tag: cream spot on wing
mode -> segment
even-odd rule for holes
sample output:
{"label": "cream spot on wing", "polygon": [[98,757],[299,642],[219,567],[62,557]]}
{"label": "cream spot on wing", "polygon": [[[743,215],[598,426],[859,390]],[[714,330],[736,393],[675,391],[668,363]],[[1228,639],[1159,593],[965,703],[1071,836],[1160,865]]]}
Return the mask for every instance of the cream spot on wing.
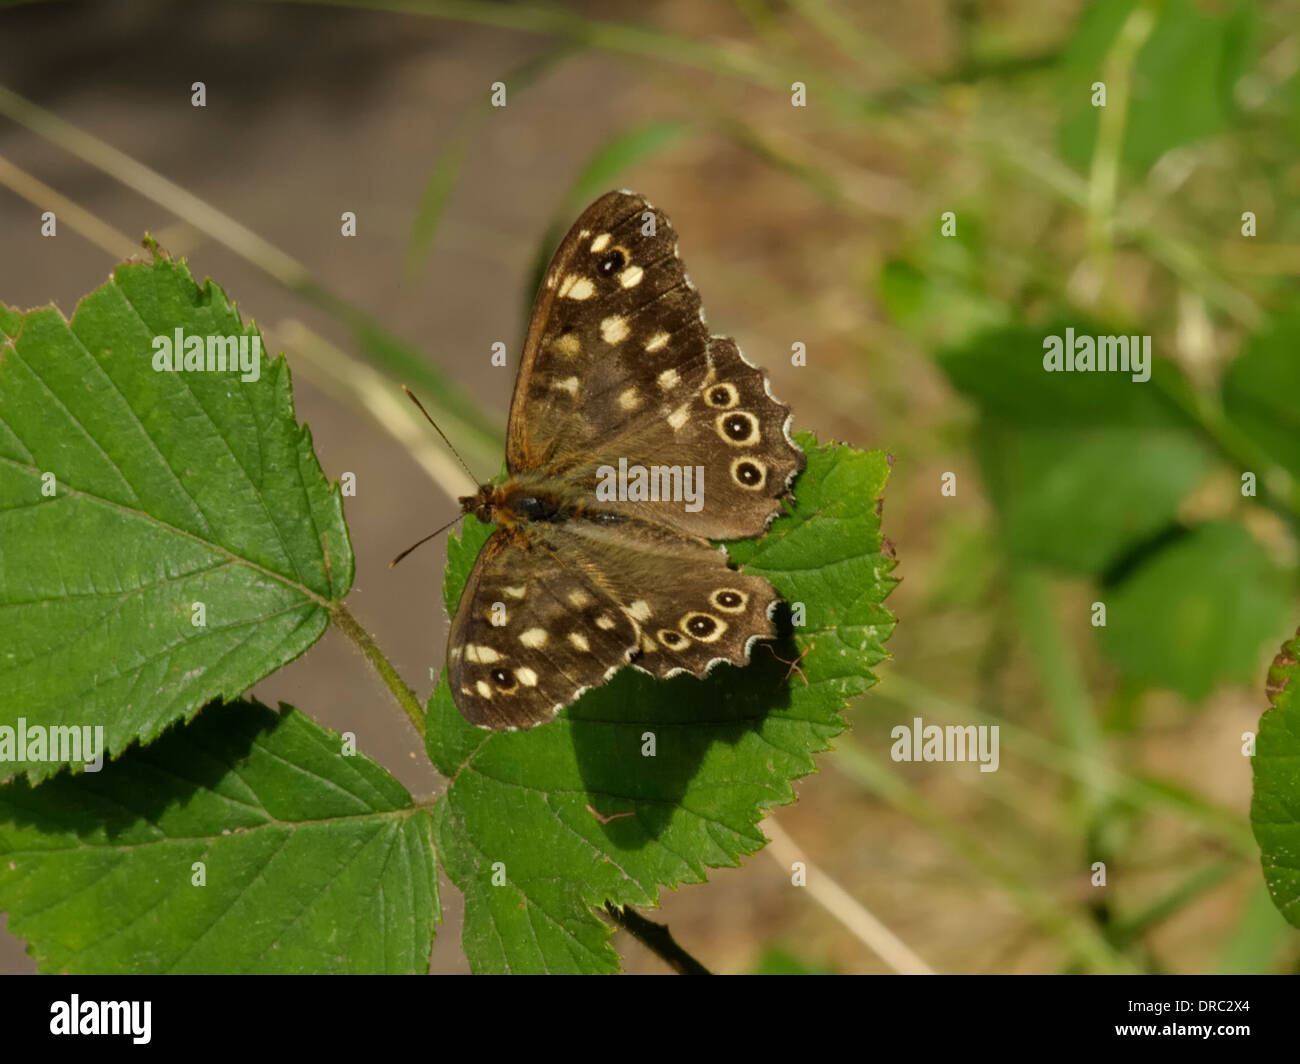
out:
{"label": "cream spot on wing", "polygon": [[547,276],[545,284],[547,289],[555,289],[557,279],[555,274],[552,273]]}
{"label": "cream spot on wing", "polygon": [[675,431],[680,429],[686,424],[689,419],[689,409],[690,405],[688,402],[671,413],[667,419],[669,424]]}
{"label": "cream spot on wing", "polygon": [[585,228],[579,231],[579,239],[584,239],[590,236],[590,230]]}
{"label": "cream spot on wing", "polygon": [[670,338],[670,334],[661,330],[655,334],[649,339],[645,345],[646,352],[654,353],[664,348]]}
{"label": "cream spot on wing", "polygon": [[618,398],[618,405],[624,410],[630,411],[638,408],[641,404],[641,398],[638,391],[635,387],[631,387],[622,392]]}
{"label": "cream spot on wing", "polygon": [[459,660],[462,654],[462,648],[458,647],[452,647],[449,654],[450,659],[453,661]]}
{"label": "cream spot on wing", "polygon": [[572,376],[553,383],[554,388],[567,391],[571,394],[576,396],[579,385],[579,378],[576,376]]}
{"label": "cream spot on wing", "polygon": [[491,664],[501,659],[499,654],[494,648],[484,645],[467,644],[465,648],[465,657],[468,662],[479,664]]}
{"label": "cream spot on wing", "polygon": [[574,607],[580,609],[590,605],[594,602],[593,597],[584,590],[579,589],[570,592],[567,597],[570,604]]}
{"label": "cream spot on wing", "polygon": [[462,684],[461,690],[463,694],[468,695],[472,695],[474,692],[473,688]]}
{"label": "cream spot on wing", "polygon": [[643,600],[636,600],[627,607],[625,612],[635,620],[641,622],[648,620],[652,612],[647,602]]}
{"label": "cream spot on wing", "polygon": [[572,632],[568,634],[568,639],[575,648],[581,651],[586,652],[590,650],[590,646],[588,640],[583,634],[576,632]]}
{"label": "cream spot on wing", "polygon": [[570,274],[565,279],[559,291],[560,296],[579,301],[586,300],[594,293],[595,289],[593,282],[589,279],[575,274]]}
{"label": "cream spot on wing", "polygon": [[480,696],[484,698],[490,699],[493,693],[491,688],[483,679],[476,682],[476,688]]}
{"label": "cream spot on wing", "polygon": [[657,378],[657,382],[660,388],[664,390],[669,390],[673,388],[678,384],[680,379],[676,369],[667,369],[660,373]]}
{"label": "cream spot on wing", "polygon": [[656,652],[658,648],[654,641],[649,635],[642,633],[640,646],[642,651],[647,654]]}
{"label": "cream spot on wing", "polygon": [[534,627],[526,630],[520,634],[519,639],[522,644],[532,649],[538,649],[546,645],[549,637],[547,631],[539,627]]}
{"label": "cream spot on wing", "polygon": [[607,232],[599,235],[590,243],[590,251],[594,253],[598,253],[602,251],[610,244],[611,238],[611,234]]}
{"label": "cream spot on wing", "polygon": [[538,674],[532,669],[528,667],[521,667],[515,670],[515,675],[518,681],[524,686],[533,687],[537,685],[538,679]]}
{"label": "cream spot on wing", "polygon": [[550,344],[551,349],[562,356],[569,358],[577,356],[581,351],[580,341],[576,333],[565,333],[556,337]]}
{"label": "cream spot on wing", "polygon": [[620,284],[625,289],[633,287],[640,283],[644,275],[644,271],[640,266],[632,265],[623,270],[618,276]]}
{"label": "cream spot on wing", "polygon": [[626,338],[629,333],[625,317],[615,315],[603,319],[600,325],[600,330],[602,338],[607,344],[616,345]]}
{"label": "cream spot on wing", "polygon": [[503,593],[508,596],[513,598],[520,599],[524,597],[526,588],[523,586],[504,586]]}
{"label": "cream spot on wing", "polygon": [[603,630],[609,630],[615,627],[616,623],[615,619],[608,614],[601,614],[595,618],[596,625]]}

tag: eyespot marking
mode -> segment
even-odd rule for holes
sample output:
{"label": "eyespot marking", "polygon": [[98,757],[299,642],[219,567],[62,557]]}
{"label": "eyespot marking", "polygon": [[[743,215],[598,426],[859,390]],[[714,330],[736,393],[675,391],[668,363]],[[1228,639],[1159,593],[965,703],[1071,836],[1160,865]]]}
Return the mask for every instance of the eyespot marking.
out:
{"label": "eyespot marking", "polygon": [[709,600],[711,605],[720,610],[731,613],[743,613],[748,603],[748,593],[732,588],[721,588],[714,591],[710,596]]}
{"label": "eyespot marking", "polygon": [[671,629],[660,629],[657,634],[659,641],[670,650],[680,650],[689,645],[689,639],[680,633]]}
{"label": "eyespot marking", "polygon": [[719,436],[731,446],[747,446],[757,443],[761,437],[759,421],[755,415],[747,411],[734,411],[732,412],[719,414],[715,422]]}
{"label": "eyespot marking", "polygon": [[729,382],[722,382],[709,385],[703,393],[706,404],[716,409],[729,410],[739,404],[739,394],[735,385]]}
{"label": "eyespot marking", "polygon": [[603,277],[608,278],[626,272],[625,268],[632,258],[626,248],[621,246],[615,246],[605,252],[597,265],[597,272]]}
{"label": "eyespot marking", "polygon": [[767,468],[763,463],[752,457],[735,458],[731,464],[731,473],[733,481],[746,490],[758,491],[764,488],[767,476]]}
{"label": "eyespot marking", "polygon": [[724,634],[728,627],[727,623],[710,614],[699,611],[692,611],[683,616],[679,624],[679,628],[693,639],[703,643],[714,643]]}
{"label": "eyespot marking", "polygon": [[511,673],[502,668],[498,668],[491,671],[490,676],[497,689],[503,693],[511,693],[518,687],[518,681]]}

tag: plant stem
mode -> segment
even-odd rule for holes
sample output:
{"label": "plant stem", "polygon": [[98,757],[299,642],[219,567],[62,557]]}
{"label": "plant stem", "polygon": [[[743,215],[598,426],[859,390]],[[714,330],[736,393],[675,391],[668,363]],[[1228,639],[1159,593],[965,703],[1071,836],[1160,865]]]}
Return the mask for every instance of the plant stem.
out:
{"label": "plant stem", "polygon": [[605,905],[605,911],[619,928],[625,930],[668,964],[677,974],[692,975],[707,975],[712,973],[676,942],[667,926],[650,921],[628,906],[620,908],[608,900]]}
{"label": "plant stem", "polygon": [[340,630],[354,642],[379,675],[409,719],[422,740],[425,734],[424,710],[414,692],[409,688],[369,634],[341,601],[330,606],[331,618]]}

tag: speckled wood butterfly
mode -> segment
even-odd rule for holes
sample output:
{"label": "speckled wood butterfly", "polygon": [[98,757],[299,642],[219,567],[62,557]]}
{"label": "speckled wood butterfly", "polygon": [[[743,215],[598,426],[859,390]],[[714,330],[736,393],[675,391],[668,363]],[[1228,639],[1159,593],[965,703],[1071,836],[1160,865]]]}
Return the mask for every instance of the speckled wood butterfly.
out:
{"label": "speckled wood butterfly", "polygon": [[702,677],[718,662],[745,663],[754,640],[775,635],[771,614],[779,596],[766,581],[728,567],[726,553],[709,542],[763,535],[805,459],[789,435],[790,410],[772,397],[765,373],[744,359],[733,339],[709,335],[698,295],[677,255],[676,236],[667,218],[638,195],[622,190],[604,195],[584,211],[554,253],[535,303],[509,413],[506,481],[459,500],[465,513],[497,526],[475,561],[450,629],[447,657],[451,694],[466,720],[493,729],[527,728],[553,719],[558,710],[629,663],[660,678],[687,672]]}

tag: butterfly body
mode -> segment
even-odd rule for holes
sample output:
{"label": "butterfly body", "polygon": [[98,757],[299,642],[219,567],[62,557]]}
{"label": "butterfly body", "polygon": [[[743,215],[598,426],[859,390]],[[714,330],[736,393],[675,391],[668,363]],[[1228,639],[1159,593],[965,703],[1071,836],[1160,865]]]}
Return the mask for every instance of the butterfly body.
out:
{"label": "butterfly body", "polygon": [[499,729],[533,727],[627,664],[664,678],[685,672],[701,677],[720,662],[744,663],[753,641],[776,634],[770,617],[779,597],[765,580],[734,570],[711,540],[759,536],[782,507],[804,457],[788,434],[789,410],[772,397],[764,372],[745,360],[732,339],[708,335],[697,294],[677,256],[675,234],[664,216],[635,194],[616,191],[586,209],[554,254],[535,306],[511,406],[507,451],[507,480],[460,499],[464,512],[497,527],[475,562],[451,625],[447,665],[453,699],[472,723]]}

